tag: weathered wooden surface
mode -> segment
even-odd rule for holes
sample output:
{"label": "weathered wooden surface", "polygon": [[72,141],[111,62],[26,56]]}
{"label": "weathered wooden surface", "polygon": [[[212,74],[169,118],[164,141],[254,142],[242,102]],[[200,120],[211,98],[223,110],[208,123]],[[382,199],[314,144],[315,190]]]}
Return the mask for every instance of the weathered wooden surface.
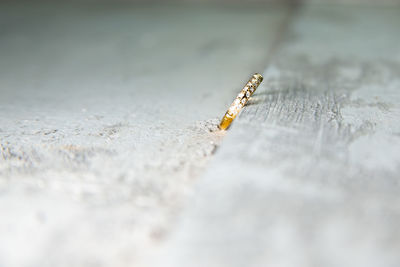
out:
{"label": "weathered wooden surface", "polygon": [[273,56],[264,74],[266,79],[228,133],[203,179],[199,182],[194,199],[186,208],[181,220],[165,249],[159,266],[167,267],[276,266],[282,267],[339,266],[365,267],[379,266],[392,267],[400,265],[400,36],[400,9],[324,6],[304,6],[290,26],[285,39]]}
{"label": "weathered wooden surface", "polygon": [[132,6],[126,3],[66,4],[61,2],[40,4],[36,1],[31,3],[0,3],[0,266],[140,266],[141,259],[152,253],[168,232],[196,177],[201,174],[222,135],[214,131],[217,123],[214,118],[223,114],[241,81],[265,64],[267,49],[281,23],[284,12],[276,9],[232,8]]}

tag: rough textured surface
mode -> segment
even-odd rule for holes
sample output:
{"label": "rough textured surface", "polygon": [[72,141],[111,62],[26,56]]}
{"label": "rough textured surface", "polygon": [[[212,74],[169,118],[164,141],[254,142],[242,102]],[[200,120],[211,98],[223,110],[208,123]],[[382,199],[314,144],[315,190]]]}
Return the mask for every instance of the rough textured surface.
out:
{"label": "rough textured surface", "polygon": [[362,267],[377,266],[393,267],[400,265],[400,200],[399,196],[400,168],[400,38],[398,31],[400,24],[399,9],[322,6],[304,6],[290,26],[285,39],[264,73],[265,80],[254,96],[250,105],[245,108],[227,135],[221,147],[198,185],[196,193],[165,249],[160,266],[183,267],[258,266],[358,266]]}
{"label": "rough textured surface", "polygon": [[221,116],[242,83],[252,72],[264,66],[267,51],[281,22],[283,11],[248,8],[237,9],[140,6],[121,4],[40,4],[36,3],[0,3],[0,266],[139,266],[142,259],[153,253],[159,241],[163,240],[187,196],[191,191],[193,181],[202,173],[206,163],[218,145],[223,133],[216,132],[216,116]]}

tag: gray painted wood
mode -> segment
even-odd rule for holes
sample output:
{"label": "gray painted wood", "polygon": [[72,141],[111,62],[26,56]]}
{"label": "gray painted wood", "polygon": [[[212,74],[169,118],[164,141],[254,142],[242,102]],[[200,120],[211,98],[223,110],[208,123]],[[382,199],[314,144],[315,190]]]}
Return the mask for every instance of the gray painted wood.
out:
{"label": "gray painted wood", "polygon": [[221,267],[302,266],[355,266],[366,267],[379,266],[392,267],[400,265],[400,36],[400,9],[391,9],[305,5],[290,26],[284,40],[274,52],[264,75],[265,79],[248,106],[242,112],[230,129],[203,179],[199,183],[193,201],[189,204],[161,257],[161,266]]}
{"label": "gray painted wood", "polygon": [[203,171],[223,135],[215,132],[218,121],[214,118],[224,112],[236,93],[235,86],[252,72],[264,66],[268,48],[274,39],[285,12],[277,9],[229,8],[135,5],[128,3],[88,3],[14,2],[0,2],[0,267],[41,266],[141,266],[141,260],[149,257],[168,234],[196,179]]}

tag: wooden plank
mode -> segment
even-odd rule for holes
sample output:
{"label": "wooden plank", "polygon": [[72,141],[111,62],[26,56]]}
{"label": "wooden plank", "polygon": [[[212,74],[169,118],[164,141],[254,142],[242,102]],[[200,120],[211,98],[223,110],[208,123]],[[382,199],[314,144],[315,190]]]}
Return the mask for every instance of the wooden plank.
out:
{"label": "wooden plank", "polygon": [[107,2],[97,3],[77,1],[70,3],[65,1],[24,3],[6,1],[0,4],[0,251],[0,266],[139,266],[142,258],[147,258],[169,232],[197,176],[201,174],[223,135],[214,134],[218,121],[213,120],[216,114],[222,114],[236,92],[234,86],[247,77],[249,69],[255,71],[265,64],[265,57],[285,14],[285,10],[248,7],[227,8],[154,5]]}
{"label": "wooden plank", "polygon": [[161,266],[255,267],[264,266],[400,266],[400,260],[400,111],[400,22],[399,9],[307,5],[302,9],[264,73],[265,79],[251,101],[234,123],[205,176],[198,185],[197,193],[164,251]]}

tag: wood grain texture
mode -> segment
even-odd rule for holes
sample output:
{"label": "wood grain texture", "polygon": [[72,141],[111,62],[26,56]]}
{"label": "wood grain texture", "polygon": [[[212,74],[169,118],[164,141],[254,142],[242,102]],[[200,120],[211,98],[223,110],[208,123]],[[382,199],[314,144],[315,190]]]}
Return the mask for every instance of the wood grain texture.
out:
{"label": "wood grain texture", "polygon": [[400,36],[398,32],[400,25],[399,9],[379,9],[308,5],[303,8],[291,25],[285,39],[273,56],[264,74],[265,79],[251,101],[234,123],[204,178],[198,185],[196,196],[187,208],[180,225],[165,249],[162,266],[218,267],[223,266],[281,266],[326,266],[383,266],[392,267],[400,265],[400,128]]}

